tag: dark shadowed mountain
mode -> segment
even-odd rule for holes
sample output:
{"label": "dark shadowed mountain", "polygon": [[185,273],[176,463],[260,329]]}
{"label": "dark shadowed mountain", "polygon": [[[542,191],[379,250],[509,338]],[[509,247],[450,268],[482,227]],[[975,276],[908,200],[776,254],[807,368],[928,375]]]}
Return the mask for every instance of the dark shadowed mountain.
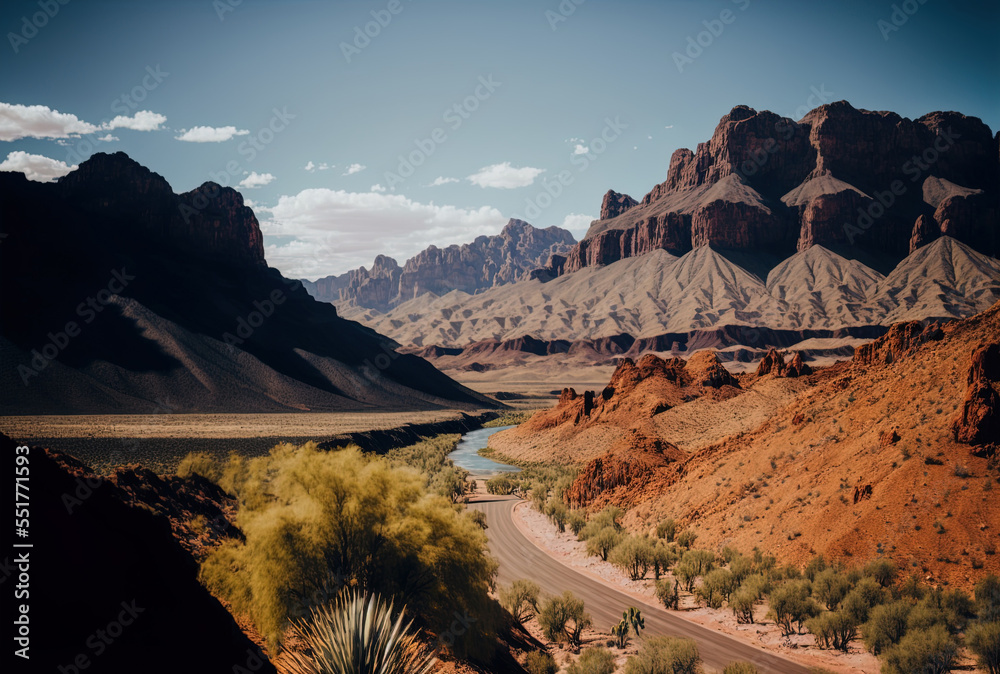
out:
{"label": "dark shadowed mountain", "polygon": [[3,385],[0,401],[6,414],[52,413],[152,412],[169,400],[171,410],[187,412],[410,409],[487,406],[492,403],[450,379],[418,357],[397,354],[391,341],[356,323],[340,318],[332,305],[315,301],[300,284],[267,267],[258,222],[238,192],[209,182],[188,193],[175,195],[165,180],[122,154],[98,153],[54,185],[32,182],[19,173],[0,173],[2,231],[6,236],[0,245],[0,369]]}

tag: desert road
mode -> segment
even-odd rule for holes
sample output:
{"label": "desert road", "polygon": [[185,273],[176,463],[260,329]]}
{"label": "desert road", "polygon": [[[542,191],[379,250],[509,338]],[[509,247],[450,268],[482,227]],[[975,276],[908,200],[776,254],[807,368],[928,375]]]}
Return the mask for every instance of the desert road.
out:
{"label": "desert road", "polygon": [[487,517],[487,531],[491,553],[499,560],[498,584],[508,584],[519,577],[534,580],[547,593],[557,595],[568,589],[583,600],[597,628],[605,631],[620,620],[622,612],[631,605],[641,608],[647,626],[642,635],[664,635],[688,637],[696,641],[704,664],[709,671],[720,671],[728,663],[739,660],[751,662],[764,672],[799,673],[807,674],[810,669],[799,664],[740,642],[724,634],[705,628],[647,604],[578,572],[554,559],[525,537],[513,522],[513,508],[521,499],[514,497],[479,496],[470,501],[469,507],[483,511]]}

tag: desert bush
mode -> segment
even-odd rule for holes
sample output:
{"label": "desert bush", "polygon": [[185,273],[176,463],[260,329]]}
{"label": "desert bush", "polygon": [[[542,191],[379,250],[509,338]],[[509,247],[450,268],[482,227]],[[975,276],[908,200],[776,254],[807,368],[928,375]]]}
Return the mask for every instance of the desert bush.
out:
{"label": "desert bush", "polygon": [[883,656],[882,673],[887,674],[912,674],[918,672],[922,674],[944,674],[951,670],[957,656],[957,646],[943,625],[936,625],[929,629],[910,630],[896,645],[886,651]]}
{"label": "desert bush", "polygon": [[974,591],[976,612],[980,622],[1000,622],[1000,577],[990,574],[980,580],[975,586]]}
{"label": "desert bush", "polygon": [[587,522],[585,514],[579,510],[571,510],[569,513],[567,523],[574,535],[578,537],[585,526],[586,526]]}
{"label": "desert bush", "polygon": [[583,631],[592,624],[591,618],[585,610],[584,602],[576,597],[571,591],[566,591],[561,596],[549,598],[542,603],[538,616],[538,621],[546,638],[552,641],[567,641],[571,646],[579,647]]}
{"label": "desert bush", "polygon": [[657,598],[661,601],[666,608],[676,610],[679,606],[679,596],[680,582],[675,580],[663,580],[655,582],[655,590]]}
{"label": "desert bush", "polygon": [[869,620],[861,626],[861,630],[865,646],[873,655],[878,655],[899,642],[905,635],[907,628],[907,620],[913,605],[907,600],[902,600],[873,607],[869,613]]}
{"label": "desert bush", "polygon": [[676,542],[682,547],[690,550],[698,536],[694,531],[687,529],[676,535]]}
{"label": "desert bush", "polygon": [[728,560],[730,570],[733,574],[738,584],[742,582],[753,573],[754,567],[752,560],[745,556],[737,554]]}
{"label": "desert bush", "polygon": [[176,470],[177,476],[184,478],[189,477],[193,474],[199,475],[219,485],[223,475],[223,467],[218,460],[205,452],[190,452],[180,462]]}
{"label": "desert bush", "polygon": [[660,576],[670,568],[677,560],[679,555],[674,546],[665,544],[663,540],[659,540],[654,544],[652,554],[651,565],[653,569],[655,580],[660,580]]}
{"label": "desert bush", "polygon": [[812,582],[820,572],[825,571],[828,567],[827,563],[823,555],[819,554],[811,559],[804,568],[803,573]]}
{"label": "desert bush", "polygon": [[882,558],[874,560],[865,565],[862,573],[866,576],[872,578],[884,588],[888,588],[894,584],[898,572],[894,563],[890,560]]}
{"label": "desert bush", "polygon": [[466,514],[469,518],[472,521],[483,530],[488,528],[487,518],[484,512],[479,510],[467,510]]}
{"label": "desert bush", "polygon": [[572,663],[567,669],[567,674],[613,674],[616,668],[616,659],[613,653],[607,649],[602,647],[593,647],[583,651],[577,661]]}
{"label": "desert bush", "polygon": [[518,483],[505,474],[501,474],[491,478],[486,481],[487,493],[494,495],[509,495],[514,494],[518,487]]}
{"label": "desert bush", "polygon": [[586,540],[603,530],[609,528],[615,531],[621,531],[622,527],[619,520],[624,516],[624,511],[620,508],[613,506],[608,506],[589,518],[587,525],[583,528],[578,536],[580,540]]}
{"label": "desert bush", "polygon": [[669,543],[674,541],[675,536],[677,532],[677,526],[675,521],[673,518],[669,518],[662,521],[657,525],[656,532],[657,537],[665,540]]}
{"label": "desert bush", "polygon": [[805,624],[808,631],[814,635],[817,646],[821,648],[830,648],[847,652],[851,641],[856,635],[856,624],[850,615],[842,611],[828,611],[807,620]]}
{"label": "desert bush", "polygon": [[309,618],[293,621],[292,633],[306,645],[305,651],[289,653],[290,664],[285,669],[291,674],[427,674],[436,662],[436,658],[425,650],[411,629],[412,623],[403,624],[404,610],[394,615],[392,603],[387,604],[377,595],[365,595],[355,591],[345,591],[332,605],[313,610]]}
{"label": "desert bush", "polygon": [[586,550],[588,555],[599,556],[603,561],[607,561],[609,554],[619,543],[623,539],[623,534],[613,527],[608,526],[586,537]]}
{"label": "desert bush", "polygon": [[761,674],[759,669],[753,664],[743,661],[738,661],[727,664],[722,671],[722,674]]}
{"label": "desert bush", "polygon": [[545,504],[544,513],[557,528],[561,532],[565,531],[566,524],[569,518],[569,510],[565,503],[557,496],[554,493]]}
{"label": "desert bush", "polygon": [[899,585],[899,593],[901,597],[908,597],[914,600],[921,600],[925,594],[926,589],[916,574],[912,573]]}
{"label": "desert bush", "polygon": [[770,593],[772,588],[770,580],[764,575],[759,573],[755,573],[747,577],[739,586],[743,589],[753,593],[758,602]]}
{"label": "desert bush", "polygon": [[729,603],[738,624],[754,624],[754,609],[757,598],[756,593],[748,589],[741,588],[730,597]]}
{"label": "desert bush", "polygon": [[1000,622],[986,622],[971,625],[966,632],[965,638],[966,644],[971,652],[976,656],[979,666],[990,674],[1000,674]]}
{"label": "desert bush", "polygon": [[844,598],[841,604],[841,608],[849,613],[857,624],[862,624],[868,620],[871,609],[878,605],[886,602],[889,596],[888,592],[872,578],[864,577],[859,580]]}
{"label": "desert bush", "polygon": [[851,589],[851,584],[845,575],[832,568],[827,568],[813,575],[812,594],[819,601],[825,605],[827,609],[832,611],[836,608]]}
{"label": "desert bush", "polygon": [[810,593],[810,583],[806,580],[786,580],[772,590],[769,596],[769,602],[770,608],[768,614],[782,630],[783,635],[788,636],[800,631],[806,620],[818,614],[818,608],[811,598]]}
{"label": "desert bush", "polygon": [[488,596],[497,565],[486,553],[485,532],[444,498],[427,493],[423,477],[408,469],[393,468],[387,460],[363,455],[356,448],[326,453],[311,442],[301,447],[278,445],[267,456],[246,460],[229,460],[224,475],[241,504],[236,523],[246,535],[243,541],[228,540],[208,555],[201,568],[201,581],[214,592],[231,603],[235,611],[248,615],[276,650],[289,619],[304,616],[310,607],[323,604],[344,585],[406,602],[419,624],[437,632],[447,631],[456,609],[476,618],[470,630],[453,646],[459,654],[474,644],[478,652],[492,647],[498,608]]}
{"label": "desert bush", "polygon": [[625,668],[625,674],[697,674],[700,670],[700,657],[697,646],[693,640],[666,636],[649,637],[643,642],[638,653],[627,660]]}
{"label": "desert bush", "polygon": [[674,567],[673,573],[678,582],[689,592],[693,592],[696,581],[698,577],[698,569],[691,563],[686,561],[682,561]]}
{"label": "desert bush", "polygon": [[712,570],[705,574],[701,585],[697,590],[697,595],[700,601],[704,601],[711,608],[720,608],[724,601],[729,601],[730,597],[738,586],[733,575],[728,569],[719,568]]}
{"label": "desert bush", "polygon": [[553,656],[548,651],[530,651],[526,657],[525,668],[529,674],[556,674],[559,668]]}
{"label": "desert bush", "polygon": [[452,503],[456,503],[462,499],[469,490],[470,484],[466,478],[470,475],[467,470],[450,465],[443,467],[430,477],[427,484],[429,491],[449,499]]}
{"label": "desert bush", "polygon": [[613,548],[608,556],[608,561],[628,574],[631,580],[640,580],[644,578],[653,560],[655,552],[653,543],[648,538],[639,536],[626,536]]}
{"label": "desert bush", "polygon": [[519,579],[512,582],[510,586],[501,587],[499,591],[499,602],[519,622],[523,623],[538,611],[538,602],[541,588],[534,582],[526,579]]}

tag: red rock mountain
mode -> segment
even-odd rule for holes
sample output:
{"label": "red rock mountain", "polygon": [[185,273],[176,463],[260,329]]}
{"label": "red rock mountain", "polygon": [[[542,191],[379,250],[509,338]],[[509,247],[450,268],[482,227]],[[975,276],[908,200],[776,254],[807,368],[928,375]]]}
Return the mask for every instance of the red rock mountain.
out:
{"label": "red rock mountain", "polygon": [[981,120],[954,112],[934,112],[912,121],[894,113],[859,110],[843,101],[818,107],[798,121],[739,105],[721,119],[711,139],[694,150],[678,149],[671,158],[666,179],[638,201],[610,190],[603,199],[600,219],[593,223],[585,238],[552,266],[552,276],[664,249],[678,256],[702,245],[724,250],[765,252],[781,258],[819,244],[850,258],[863,255],[889,268],[909,253],[945,234],[994,257],[1000,242],[997,232],[1000,168],[997,140]]}
{"label": "red rock mountain", "polygon": [[362,267],[338,276],[331,276],[304,283],[308,291],[321,301],[343,303],[385,311],[401,303],[427,293],[443,295],[455,289],[472,294],[483,290],[529,278],[532,271],[541,267],[555,255],[565,254],[576,242],[569,232],[558,227],[536,228],[524,221],[511,219],[498,236],[479,236],[471,243],[440,248],[432,245],[406,262],[402,269],[394,259],[381,255],[377,257],[371,270]]}

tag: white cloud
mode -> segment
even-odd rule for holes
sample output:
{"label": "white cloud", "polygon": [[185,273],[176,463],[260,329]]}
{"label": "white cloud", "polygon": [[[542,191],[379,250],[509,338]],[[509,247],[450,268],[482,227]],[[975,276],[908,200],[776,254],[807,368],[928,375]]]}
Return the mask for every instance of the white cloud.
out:
{"label": "white cloud", "polygon": [[336,167],[334,166],[336,165],[329,164],[325,162],[322,162],[318,167],[319,170],[328,170]]}
{"label": "white cloud", "polygon": [[139,131],[155,131],[160,129],[160,126],[166,122],[167,118],[163,115],[146,110],[136,112],[132,117],[118,115],[109,122],[102,124],[102,129],[109,130],[120,128],[124,128]]}
{"label": "white cloud", "polygon": [[650,140],[653,138],[650,134],[649,136],[648,134],[647,139],[651,139]]}
{"label": "white cloud", "polygon": [[386,192],[386,188],[380,184],[375,184],[371,186],[370,191],[373,192],[382,193]]}
{"label": "white cloud", "polygon": [[255,171],[246,176],[239,184],[240,187],[249,188],[256,188],[268,185],[275,180],[275,176],[269,173],[259,174]]}
{"label": "white cloud", "polygon": [[674,128],[674,125],[668,125],[663,128],[667,129],[671,129]]}
{"label": "white cloud", "polygon": [[509,161],[481,168],[478,172],[466,177],[469,181],[481,187],[489,187],[505,189],[509,189],[528,186],[532,184],[537,176],[544,172],[544,169],[528,167],[517,168],[512,166]]}
{"label": "white cloud", "polygon": [[316,165],[311,161],[309,161],[303,169],[309,172],[314,172],[316,167]]}
{"label": "white cloud", "polygon": [[241,136],[250,134],[248,130],[238,130],[233,126],[218,127],[200,126],[195,126],[181,133],[176,139],[187,142],[224,142],[229,140],[236,136]]}
{"label": "white cloud", "polygon": [[569,230],[578,239],[582,239],[589,227],[592,221],[596,219],[594,216],[574,213],[566,215],[560,226],[564,229]]}
{"label": "white cloud", "polygon": [[21,151],[14,151],[9,153],[6,159],[0,165],[0,171],[9,171],[22,172],[30,180],[40,182],[52,182],[57,178],[61,177],[78,168],[77,165],[69,166],[64,162],[46,157],[41,155],[31,154]]}
{"label": "white cloud", "polygon": [[109,133],[104,136],[96,138],[100,141],[105,142],[119,141],[121,139]]}
{"label": "white cloud", "polygon": [[366,166],[358,163],[354,163],[349,165],[347,169],[343,175],[352,175],[360,172],[366,169]]}
{"label": "white cloud", "polygon": [[0,103],[0,140],[11,141],[23,138],[68,138],[98,131],[99,127],[81,120],[72,114],[62,113],[41,105],[28,106],[17,104]]}
{"label": "white cloud", "polygon": [[573,151],[573,155],[579,155],[586,154],[590,151],[589,148],[581,144],[576,144]]}
{"label": "white cloud", "polygon": [[458,183],[461,181],[459,179],[455,178],[439,176],[431,183],[427,186],[440,186],[445,184],[454,183]]}
{"label": "white cloud", "polygon": [[418,203],[402,195],[371,192],[359,193],[319,188],[280,197],[277,204],[270,209],[271,217],[260,224],[266,236],[290,237],[281,243],[267,245],[266,252],[268,262],[294,278],[315,278],[370,264],[375,255],[386,254],[402,262],[433,243],[439,246],[468,242],[480,235],[496,235],[507,221],[497,209],[487,206],[476,209],[464,209],[453,206]]}
{"label": "white cloud", "polygon": [[244,206],[248,207],[253,208],[257,205],[256,202],[251,199],[247,198],[244,198]]}

